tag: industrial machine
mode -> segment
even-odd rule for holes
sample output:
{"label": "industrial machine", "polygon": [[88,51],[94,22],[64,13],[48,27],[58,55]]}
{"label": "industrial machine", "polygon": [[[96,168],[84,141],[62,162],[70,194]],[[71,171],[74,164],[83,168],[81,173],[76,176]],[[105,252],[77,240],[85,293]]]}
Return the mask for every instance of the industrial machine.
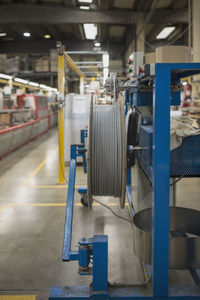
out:
{"label": "industrial machine", "polygon": [[[200,299],[199,275],[200,261],[199,257],[200,249],[200,215],[198,211],[181,207],[176,207],[176,182],[184,177],[200,176],[200,139],[199,135],[184,138],[180,146],[170,152],[170,105],[180,105],[180,79],[200,72],[200,63],[160,63],[152,65],[145,65],[143,71],[136,80],[127,82],[124,87],[125,93],[125,115],[129,109],[133,110],[128,128],[128,136],[126,148],[127,166],[127,175],[125,185],[121,179],[122,187],[126,189],[126,199],[129,205],[134,229],[134,244],[135,252],[145,264],[149,277],[147,281],[141,284],[123,285],[112,285],[108,283],[108,236],[102,235],[97,235],[87,238],[80,238],[78,251],[71,250],[71,245],[76,165],[77,157],[83,157],[84,171],[91,175],[91,164],[86,165],[86,151],[91,155],[91,149],[86,147],[84,141],[88,131],[81,131],[81,145],[71,145],[71,151],[65,225],[63,251],[63,261],[78,260],[80,275],[92,275],[92,284],[88,286],[78,286],[52,287],[49,297],[50,300],[69,299],[129,299],[133,300],[152,299]],[[178,269],[189,269],[195,284],[191,286],[175,286],[169,285],[169,268]],[[89,189],[83,188],[78,190],[82,195],[82,201],[85,205],[86,198],[90,199],[87,205],[91,206],[91,178],[89,178]],[[120,200],[120,206],[124,207],[124,202]],[[90,126],[89,138],[91,137],[91,126]]]}
{"label": "industrial machine", "polygon": [[48,100],[47,96],[46,96],[26,94],[19,97],[18,97],[17,101],[18,107],[26,107],[30,108],[33,112],[33,117],[34,119],[38,119],[40,118],[48,115]]}
{"label": "industrial machine", "polygon": [[17,96],[17,109],[13,109],[7,110],[4,109],[0,111],[0,127],[3,124],[7,125],[0,129],[0,159],[2,158],[11,152],[17,149],[46,132],[53,127],[57,125],[57,106],[56,102],[48,104],[48,96],[25,94]]}

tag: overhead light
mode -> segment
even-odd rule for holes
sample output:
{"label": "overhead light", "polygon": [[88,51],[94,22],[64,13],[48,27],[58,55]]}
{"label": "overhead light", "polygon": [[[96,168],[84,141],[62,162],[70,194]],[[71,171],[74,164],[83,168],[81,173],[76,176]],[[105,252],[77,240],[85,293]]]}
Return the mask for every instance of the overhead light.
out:
{"label": "overhead light", "polygon": [[28,84],[28,81],[20,78],[14,78],[14,81],[19,82],[17,83]]}
{"label": "overhead light", "polygon": [[51,35],[47,34],[45,35],[44,36],[45,39],[50,39],[51,37]]}
{"label": "overhead light", "polygon": [[96,42],[95,45],[95,47],[100,47],[102,45],[98,42]]}
{"label": "overhead light", "polygon": [[35,82],[31,82],[30,80],[29,84],[30,86],[37,87],[39,86],[39,84]]}
{"label": "overhead light", "polygon": [[92,3],[93,0],[77,0],[81,3]]}
{"label": "overhead light", "polygon": [[95,25],[91,23],[92,24],[83,24],[85,34],[86,38],[86,39],[91,40],[95,40],[97,33],[97,26],[95,26]]}
{"label": "overhead light", "polygon": [[30,32],[25,32],[22,34],[26,37],[30,37],[31,36]]}
{"label": "overhead light", "polygon": [[173,26],[170,26],[163,28],[160,33],[156,36],[156,39],[164,39],[168,37],[175,29],[177,27]]}
{"label": "overhead light", "polygon": [[110,54],[107,53],[103,54],[103,66],[104,68],[108,68],[109,66],[109,55]]}
{"label": "overhead light", "polygon": [[0,78],[7,79],[8,80],[12,79],[12,76],[0,73]]}
{"label": "overhead light", "polygon": [[0,37],[4,37],[7,36],[7,33],[3,32],[0,32]]}
{"label": "overhead light", "polygon": [[85,10],[89,10],[91,8],[88,6],[80,6],[80,9]]}

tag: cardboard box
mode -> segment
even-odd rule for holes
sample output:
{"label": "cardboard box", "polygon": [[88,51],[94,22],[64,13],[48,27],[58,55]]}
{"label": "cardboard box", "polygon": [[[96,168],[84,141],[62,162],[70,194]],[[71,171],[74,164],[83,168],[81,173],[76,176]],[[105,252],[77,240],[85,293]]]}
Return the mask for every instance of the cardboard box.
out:
{"label": "cardboard box", "polygon": [[156,53],[156,63],[184,63],[193,62],[193,49],[189,47],[185,46],[161,46],[163,47],[156,48],[155,55]]}
{"label": "cardboard box", "polygon": [[10,119],[11,121],[10,114],[8,113],[0,113],[0,126],[5,125],[10,125]]}
{"label": "cardboard box", "polygon": [[5,54],[1,54],[0,57],[0,72],[7,72],[7,55]]}
{"label": "cardboard box", "polygon": [[49,72],[49,58],[47,57],[43,57],[34,61],[33,68],[35,72]]}
{"label": "cardboard box", "polygon": [[7,61],[7,73],[11,74],[12,73],[17,73],[21,71],[23,66],[22,60],[21,57],[15,56],[17,57],[9,58]]}
{"label": "cardboard box", "polygon": [[152,53],[146,53],[145,56],[144,61],[145,59],[145,64],[154,64],[156,61],[156,57],[155,52],[150,52]]}
{"label": "cardboard box", "polygon": [[58,51],[55,49],[50,49],[50,71],[53,72],[57,72],[58,68]]}

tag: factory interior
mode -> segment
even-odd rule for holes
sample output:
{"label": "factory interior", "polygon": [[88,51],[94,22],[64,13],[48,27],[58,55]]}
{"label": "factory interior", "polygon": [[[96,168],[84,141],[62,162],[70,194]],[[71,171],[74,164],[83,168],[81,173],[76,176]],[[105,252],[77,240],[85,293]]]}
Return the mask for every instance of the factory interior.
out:
{"label": "factory interior", "polygon": [[0,0],[0,271],[0,300],[195,300],[200,298],[200,120],[200,0]]}

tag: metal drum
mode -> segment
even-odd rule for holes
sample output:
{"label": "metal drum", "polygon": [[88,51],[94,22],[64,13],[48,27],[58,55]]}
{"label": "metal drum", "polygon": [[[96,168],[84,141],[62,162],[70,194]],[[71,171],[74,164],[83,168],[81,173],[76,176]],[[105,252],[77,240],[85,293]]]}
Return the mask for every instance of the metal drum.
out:
{"label": "metal drum", "polygon": [[[200,268],[200,212],[195,210],[181,207],[170,207],[170,225],[169,248],[169,269],[187,269],[190,267],[196,268],[196,269]],[[140,211],[135,215],[133,219],[134,225],[134,249],[135,253],[144,263],[151,264],[151,260],[152,226],[152,209],[148,208]]]}

